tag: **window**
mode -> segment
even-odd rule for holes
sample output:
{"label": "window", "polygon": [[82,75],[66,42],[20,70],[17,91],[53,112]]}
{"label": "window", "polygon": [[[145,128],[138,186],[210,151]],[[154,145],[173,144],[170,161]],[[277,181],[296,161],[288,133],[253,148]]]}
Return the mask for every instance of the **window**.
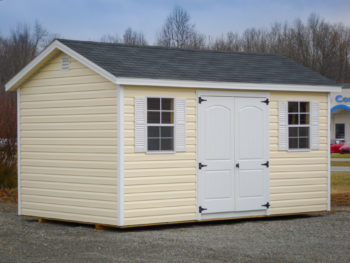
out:
{"label": "window", "polygon": [[147,151],[174,151],[174,98],[147,98]]}
{"label": "window", "polygon": [[335,127],[335,131],[336,139],[344,139],[345,133],[345,124],[341,123],[343,124],[336,124]]}
{"label": "window", "polygon": [[288,135],[289,149],[309,149],[309,142],[310,137],[309,133],[310,129],[310,113],[309,102],[288,102]]}

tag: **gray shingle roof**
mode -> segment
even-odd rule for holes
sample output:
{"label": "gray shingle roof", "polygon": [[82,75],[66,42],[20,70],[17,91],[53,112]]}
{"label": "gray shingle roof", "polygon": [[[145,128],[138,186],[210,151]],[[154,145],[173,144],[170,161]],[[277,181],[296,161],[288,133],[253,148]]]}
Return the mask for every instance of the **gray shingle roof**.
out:
{"label": "gray shingle roof", "polygon": [[154,79],[188,80],[205,81],[237,82],[258,83],[289,84],[324,85],[336,86],[336,83],[327,78],[284,57],[279,55],[236,52],[229,52],[202,50],[192,50],[169,48],[150,46],[131,46],[127,45],[96,42],[58,39],[59,41],[117,77],[149,78]]}

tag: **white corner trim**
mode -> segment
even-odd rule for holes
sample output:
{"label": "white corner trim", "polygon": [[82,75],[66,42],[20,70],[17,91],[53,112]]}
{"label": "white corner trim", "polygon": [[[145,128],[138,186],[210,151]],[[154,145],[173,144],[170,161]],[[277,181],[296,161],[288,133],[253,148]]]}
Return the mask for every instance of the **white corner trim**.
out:
{"label": "white corner trim", "polygon": [[20,89],[17,89],[17,176],[18,184],[17,182],[18,201],[18,215],[20,215],[22,214],[21,209],[21,152],[20,145],[21,147],[20,141],[21,137],[20,130]]}
{"label": "white corner trim", "polygon": [[12,90],[15,85],[40,63],[49,55],[56,50],[60,50],[78,61],[92,70],[114,83],[116,83],[116,77],[110,73],[81,55],[57,40],[55,40],[27,65],[18,73],[5,84],[6,91]]}
{"label": "white corner trim", "polygon": [[117,89],[117,131],[118,135],[117,146],[117,154],[118,158],[117,162],[118,166],[117,177],[117,184],[118,182],[117,193],[118,198],[117,202],[118,208],[117,207],[118,219],[117,223],[119,227],[124,225],[124,88],[118,84]]}
{"label": "white corner trim", "polygon": [[275,91],[299,91],[303,92],[307,91],[312,92],[340,92],[342,87],[334,86],[308,85],[281,84],[252,83],[225,82],[211,81],[200,81],[180,80],[158,79],[138,78],[134,78],[118,77],[116,80],[119,85],[149,86],[169,87],[186,88],[196,88],[219,89],[225,89],[230,90],[234,89],[238,90]]}
{"label": "white corner trim", "polygon": [[331,94],[328,94],[328,113],[327,111],[328,117],[327,121],[328,127],[327,145],[328,163],[328,211],[331,211],[331,160],[330,149],[331,123],[331,111],[330,113],[331,105]]}

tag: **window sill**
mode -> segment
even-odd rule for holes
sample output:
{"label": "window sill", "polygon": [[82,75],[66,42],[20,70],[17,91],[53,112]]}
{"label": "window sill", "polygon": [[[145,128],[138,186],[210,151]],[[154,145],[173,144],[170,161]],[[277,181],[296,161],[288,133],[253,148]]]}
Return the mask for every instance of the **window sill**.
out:
{"label": "window sill", "polygon": [[175,151],[147,151],[146,154],[152,154],[150,155],[155,154],[174,154],[177,152]]}
{"label": "window sill", "polygon": [[309,152],[312,150],[308,148],[309,149],[288,149],[288,152]]}

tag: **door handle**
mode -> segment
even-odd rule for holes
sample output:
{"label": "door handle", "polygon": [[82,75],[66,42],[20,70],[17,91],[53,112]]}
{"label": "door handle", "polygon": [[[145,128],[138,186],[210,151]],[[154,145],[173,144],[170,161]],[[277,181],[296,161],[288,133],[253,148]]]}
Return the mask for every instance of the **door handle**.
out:
{"label": "door handle", "polygon": [[236,163],[236,168],[240,168],[240,164],[238,163]]}

